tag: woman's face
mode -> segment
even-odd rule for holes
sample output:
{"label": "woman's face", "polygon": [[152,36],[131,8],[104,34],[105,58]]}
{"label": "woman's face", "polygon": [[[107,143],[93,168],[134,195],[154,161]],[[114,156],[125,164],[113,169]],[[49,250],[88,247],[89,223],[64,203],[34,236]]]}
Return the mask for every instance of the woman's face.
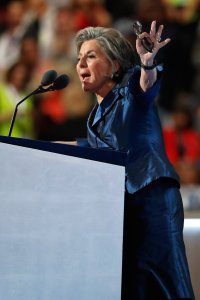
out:
{"label": "woman's face", "polygon": [[111,78],[113,72],[111,63],[101,48],[99,44],[96,40],[88,40],[90,41],[85,41],[82,45],[79,53],[77,67],[76,67],[82,86],[83,90],[86,91],[94,92],[98,95],[105,96],[113,86],[115,84]]}

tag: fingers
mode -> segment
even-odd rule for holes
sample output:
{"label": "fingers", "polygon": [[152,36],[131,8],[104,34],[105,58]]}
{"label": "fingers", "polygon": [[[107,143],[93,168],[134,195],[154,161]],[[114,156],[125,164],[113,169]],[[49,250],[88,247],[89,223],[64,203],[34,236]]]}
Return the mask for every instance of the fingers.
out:
{"label": "fingers", "polygon": [[145,37],[149,37],[149,34],[146,32],[142,32],[144,33],[141,33],[138,37],[140,40]]}
{"label": "fingers", "polygon": [[171,40],[172,39],[168,38],[163,41],[159,43],[159,48],[161,48],[170,42]]}
{"label": "fingers", "polygon": [[159,25],[158,30],[156,30],[156,21],[153,21],[151,24],[150,36],[152,40],[153,42],[154,40],[154,45],[159,49],[161,48],[170,42],[171,40],[172,39],[168,38],[161,42],[161,37],[164,27],[163,25]]}
{"label": "fingers", "polygon": [[156,42],[155,41],[159,42],[161,41],[161,37],[164,26],[163,25],[159,25],[158,30],[156,28],[156,21],[152,21],[151,26],[150,32],[149,34],[145,32],[142,33],[138,36],[141,38],[143,38],[145,36],[151,36],[149,37],[153,40],[152,41]]}
{"label": "fingers", "polygon": [[157,33],[155,33],[155,38],[157,41],[158,42],[162,41],[161,40],[161,36],[164,26],[162,25],[160,25],[158,29]]}
{"label": "fingers", "polygon": [[146,50],[149,52],[146,48],[146,46],[144,50],[144,46],[142,42],[142,39],[146,37],[149,38],[152,42],[154,46],[153,45],[153,50],[151,51],[150,52],[153,52],[154,56],[158,51],[159,49],[163,47],[171,41],[170,37],[162,41],[161,38],[161,37],[164,27],[163,25],[159,25],[158,30],[156,27],[156,21],[151,22],[151,26],[150,33],[145,32],[141,33],[137,39],[136,44],[139,49],[140,47],[140,52],[144,52],[144,54]]}
{"label": "fingers", "polygon": [[156,32],[156,21],[153,21],[151,24],[150,35],[151,35],[155,36]]}
{"label": "fingers", "polygon": [[162,25],[159,26],[158,31],[156,28],[156,21],[153,21],[151,24],[151,26],[150,33],[149,33],[151,38],[155,41],[156,41],[160,42],[161,38],[161,36],[164,26]]}

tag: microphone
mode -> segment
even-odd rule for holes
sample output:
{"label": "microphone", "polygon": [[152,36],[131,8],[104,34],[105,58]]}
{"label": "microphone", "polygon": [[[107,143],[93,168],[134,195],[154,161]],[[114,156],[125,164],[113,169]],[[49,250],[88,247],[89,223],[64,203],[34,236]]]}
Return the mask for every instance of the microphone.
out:
{"label": "microphone", "polygon": [[[144,37],[139,39],[141,39],[141,42],[143,46],[147,51],[152,53],[154,47],[154,43],[152,41],[149,37]],[[136,36],[139,37],[139,36],[142,32],[142,24],[138,21],[134,21],[133,25],[133,29]]]}
{"label": "microphone", "polygon": [[[57,78],[57,72],[54,70],[50,70],[46,72],[45,73],[42,78],[40,86],[35,90],[29,94],[21,100],[16,104],[15,109],[13,114],[11,123],[9,131],[8,136],[11,136],[12,131],[14,124],[16,116],[18,110],[18,106],[28,98],[33,95],[35,95],[41,93],[45,93],[45,92],[57,90],[65,88],[67,86],[69,82],[69,78],[68,76],[64,74],[60,75]],[[50,85],[49,87],[45,88],[43,88],[43,86],[47,86]]]}
{"label": "microphone", "polygon": [[41,82],[41,86],[47,86],[51,84],[56,80],[57,76],[57,72],[54,70],[50,70],[46,72],[45,73],[42,78]]}
{"label": "microphone", "polygon": [[53,84],[46,89],[44,90],[46,91],[50,91],[59,90],[65,88],[69,83],[69,78],[66,74],[62,74],[58,76],[53,83]]}

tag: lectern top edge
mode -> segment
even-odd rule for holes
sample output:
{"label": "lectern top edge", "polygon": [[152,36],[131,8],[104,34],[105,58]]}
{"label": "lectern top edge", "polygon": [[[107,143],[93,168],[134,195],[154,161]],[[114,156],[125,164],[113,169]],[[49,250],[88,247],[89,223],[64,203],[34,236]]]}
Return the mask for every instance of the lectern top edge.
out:
{"label": "lectern top edge", "polygon": [[103,149],[94,149],[94,148],[72,145],[57,143],[49,142],[51,141],[36,140],[21,138],[2,136],[0,136],[0,143],[4,143],[12,145],[24,147],[39,150],[56,153],[59,154],[72,156],[102,162],[108,163],[121,166],[125,166],[126,162],[126,156],[127,156],[125,152],[120,152],[111,150]]}

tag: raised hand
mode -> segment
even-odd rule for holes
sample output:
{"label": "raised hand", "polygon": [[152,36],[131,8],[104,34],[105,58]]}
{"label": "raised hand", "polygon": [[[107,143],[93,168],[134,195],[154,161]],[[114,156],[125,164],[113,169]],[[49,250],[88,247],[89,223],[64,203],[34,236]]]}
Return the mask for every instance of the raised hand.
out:
{"label": "raised hand", "polygon": [[[157,31],[156,26],[156,21],[151,22],[151,26],[150,33],[144,32],[138,35],[138,37],[136,41],[136,48],[137,52],[140,57],[140,58],[143,63],[148,62],[153,62],[156,55],[159,50],[160,49],[170,42],[171,40],[172,39],[168,38],[162,41],[161,38],[162,33],[164,26],[162,25],[159,26]],[[145,38],[150,38],[153,44],[153,48],[152,52],[147,51],[142,42],[142,39]]]}

